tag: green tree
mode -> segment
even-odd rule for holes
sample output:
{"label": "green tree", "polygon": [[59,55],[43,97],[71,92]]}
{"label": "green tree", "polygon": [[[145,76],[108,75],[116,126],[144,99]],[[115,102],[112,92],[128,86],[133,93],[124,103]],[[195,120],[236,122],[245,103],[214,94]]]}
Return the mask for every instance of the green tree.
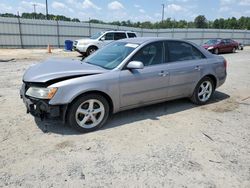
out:
{"label": "green tree", "polygon": [[194,21],[196,28],[207,28],[207,20],[204,15],[200,15],[196,17]]}

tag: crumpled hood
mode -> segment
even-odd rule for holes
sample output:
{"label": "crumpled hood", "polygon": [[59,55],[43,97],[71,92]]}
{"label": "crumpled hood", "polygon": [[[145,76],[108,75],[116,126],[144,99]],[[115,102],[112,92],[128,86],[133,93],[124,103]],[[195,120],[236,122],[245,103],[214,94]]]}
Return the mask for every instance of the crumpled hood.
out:
{"label": "crumpled hood", "polygon": [[44,83],[51,80],[69,77],[74,76],[80,76],[96,74],[103,73],[107,71],[107,70],[100,67],[94,65],[88,64],[79,60],[63,59],[49,59],[45,61],[36,65],[32,66],[27,70],[26,71],[23,77],[23,81],[26,82],[31,82]]}

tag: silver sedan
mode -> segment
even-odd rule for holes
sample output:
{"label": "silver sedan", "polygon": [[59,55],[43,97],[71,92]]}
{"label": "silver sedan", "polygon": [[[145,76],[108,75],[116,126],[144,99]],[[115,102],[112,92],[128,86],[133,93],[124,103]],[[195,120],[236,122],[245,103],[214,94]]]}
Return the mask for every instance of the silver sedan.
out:
{"label": "silver sedan", "polygon": [[95,130],[103,126],[111,114],[125,110],[179,98],[188,97],[193,103],[201,105],[206,104],[210,99],[213,94],[215,89],[223,84],[226,78],[226,70],[227,62],[223,57],[212,54],[193,43],[186,41],[161,38],[135,38],[116,41],[99,50],[87,58],[82,61],[78,60],[56,59],[49,60],[31,67],[26,72],[23,77],[23,84],[20,93],[29,113],[42,118],[57,118],[59,117],[73,127],[82,132],[87,132]]}

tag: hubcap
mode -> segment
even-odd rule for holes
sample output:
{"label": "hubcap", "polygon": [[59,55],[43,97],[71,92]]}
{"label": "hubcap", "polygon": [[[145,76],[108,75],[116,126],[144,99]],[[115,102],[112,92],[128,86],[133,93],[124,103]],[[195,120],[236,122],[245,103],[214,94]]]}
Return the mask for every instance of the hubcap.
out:
{"label": "hubcap", "polygon": [[105,111],[104,105],[99,100],[93,99],[89,99],[81,104],[76,111],[75,117],[78,125],[84,128],[92,128],[96,126],[102,121],[104,117]]}
{"label": "hubcap", "polygon": [[199,88],[198,97],[200,101],[205,102],[209,99],[212,93],[212,85],[210,81],[204,81],[200,86]]}
{"label": "hubcap", "polygon": [[95,52],[96,50],[94,48],[89,50],[91,51],[89,53],[91,54]]}

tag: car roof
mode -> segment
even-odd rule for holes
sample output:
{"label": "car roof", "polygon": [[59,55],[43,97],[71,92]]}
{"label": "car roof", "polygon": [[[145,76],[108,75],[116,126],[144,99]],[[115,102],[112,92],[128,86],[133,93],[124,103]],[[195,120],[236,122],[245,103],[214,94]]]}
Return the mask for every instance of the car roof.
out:
{"label": "car roof", "polygon": [[164,40],[171,41],[179,41],[188,42],[188,41],[177,39],[173,39],[161,37],[138,37],[134,38],[126,38],[118,41],[128,42],[129,43],[142,44],[148,42],[160,41]]}
{"label": "car roof", "polygon": [[126,32],[129,33],[127,32],[132,33],[136,33],[132,31],[116,30],[106,30],[108,31],[103,31],[103,33],[112,32]]}

